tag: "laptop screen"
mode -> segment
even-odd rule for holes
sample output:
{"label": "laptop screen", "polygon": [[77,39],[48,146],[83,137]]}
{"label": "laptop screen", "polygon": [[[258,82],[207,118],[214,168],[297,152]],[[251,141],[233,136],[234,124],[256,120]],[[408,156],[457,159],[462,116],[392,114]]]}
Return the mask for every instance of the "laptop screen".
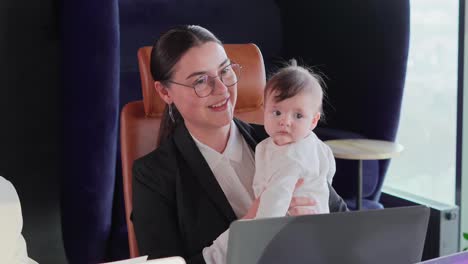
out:
{"label": "laptop screen", "polygon": [[236,221],[231,224],[229,236],[227,259],[227,264],[248,263],[270,264],[279,263],[398,263],[414,263],[421,260],[429,217],[429,208],[424,206],[404,207],[376,210],[289,217],[272,218],[242,221]]}

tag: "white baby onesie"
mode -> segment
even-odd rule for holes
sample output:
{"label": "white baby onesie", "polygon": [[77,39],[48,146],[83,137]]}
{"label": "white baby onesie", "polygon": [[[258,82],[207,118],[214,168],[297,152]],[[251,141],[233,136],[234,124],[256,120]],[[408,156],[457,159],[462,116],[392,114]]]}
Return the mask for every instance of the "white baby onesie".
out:
{"label": "white baby onesie", "polygon": [[[256,199],[261,195],[260,202],[256,218],[286,216],[290,202],[294,194],[295,197],[307,197],[312,198],[315,202],[313,208],[316,213],[329,213],[329,190],[328,183],[331,184],[336,170],[335,161],[331,149],[324,143],[312,132],[307,137],[299,141],[289,144],[281,146],[276,145],[271,137],[264,140],[257,145],[255,155],[256,168],[253,183],[253,188]],[[299,178],[304,178],[304,184],[295,191],[294,190],[296,183]]]}

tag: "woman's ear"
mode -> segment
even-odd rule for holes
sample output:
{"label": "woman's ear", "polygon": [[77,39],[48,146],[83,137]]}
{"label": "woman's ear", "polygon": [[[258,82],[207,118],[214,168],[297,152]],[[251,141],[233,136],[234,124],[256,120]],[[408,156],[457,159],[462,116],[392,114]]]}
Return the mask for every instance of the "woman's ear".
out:
{"label": "woman's ear", "polygon": [[311,130],[315,129],[316,125],[317,126],[319,119],[320,121],[321,113],[319,112],[317,113],[316,113],[312,120],[311,126],[310,128]]}
{"label": "woman's ear", "polygon": [[154,82],[154,87],[156,91],[164,101],[168,104],[172,104],[173,101],[167,89],[161,82],[157,81]]}

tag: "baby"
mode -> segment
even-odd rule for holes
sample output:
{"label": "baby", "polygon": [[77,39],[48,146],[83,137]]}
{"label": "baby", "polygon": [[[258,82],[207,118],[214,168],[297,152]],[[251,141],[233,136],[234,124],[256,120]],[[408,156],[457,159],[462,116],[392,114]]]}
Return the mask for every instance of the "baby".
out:
{"label": "baby", "polygon": [[[253,184],[254,193],[256,197],[261,197],[256,218],[286,216],[294,191],[294,196],[312,198],[315,202],[313,209],[315,213],[328,213],[329,188],[336,169],[333,155],[330,148],[320,140],[312,131],[316,127],[321,115],[323,93],[319,77],[305,68],[298,66],[293,59],[292,65],[284,68],[274,75],[267,83],[264,96],[265,100],[264,125],[269,137],[257,145],[255,155],[256,169]],[[299,178],[304,178],[304,182],[295,192],[295,186]]]}

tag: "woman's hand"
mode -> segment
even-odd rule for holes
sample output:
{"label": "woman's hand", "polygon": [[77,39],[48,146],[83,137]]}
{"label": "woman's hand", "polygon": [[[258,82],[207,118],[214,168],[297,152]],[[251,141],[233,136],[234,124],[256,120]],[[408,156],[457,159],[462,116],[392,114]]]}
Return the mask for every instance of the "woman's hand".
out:
{"label": "woman's hand", "polygon": [[[309,207],[315,205],[315,200],[305,197],[292,197],[287,214],[288,215],[295,216],[302,215],[315,214],[315,211]],[[259,205],[261,196],[254,200],[254,201],[247,213],[244,217],[242,217],[243,220],[255,218]],[[297,182],[295,186],[295,190],[299,188],[304,182],[304,178],[300,178]]]}
{"label": "woman's hand", "polygon": [[240,218],[244,220],[251,219],[255,218],[258,209],[261,196],[256,199],[255,199],[253,203],[249,209],[246,215],[244,217]]}
{"label": "woman's hand", "polygon": [[[307,197],[293,197],[290,204],[287,214],[288,215],[294,216],[305,215],[313,214],[317,213],[309,206],[314,206],[316,202],[312,199]],[[295,190],[296,190],[304,183],[304,179],[300,178],[297,182],[295,186]],[[258,204],[257,207],[258,209]]]}

